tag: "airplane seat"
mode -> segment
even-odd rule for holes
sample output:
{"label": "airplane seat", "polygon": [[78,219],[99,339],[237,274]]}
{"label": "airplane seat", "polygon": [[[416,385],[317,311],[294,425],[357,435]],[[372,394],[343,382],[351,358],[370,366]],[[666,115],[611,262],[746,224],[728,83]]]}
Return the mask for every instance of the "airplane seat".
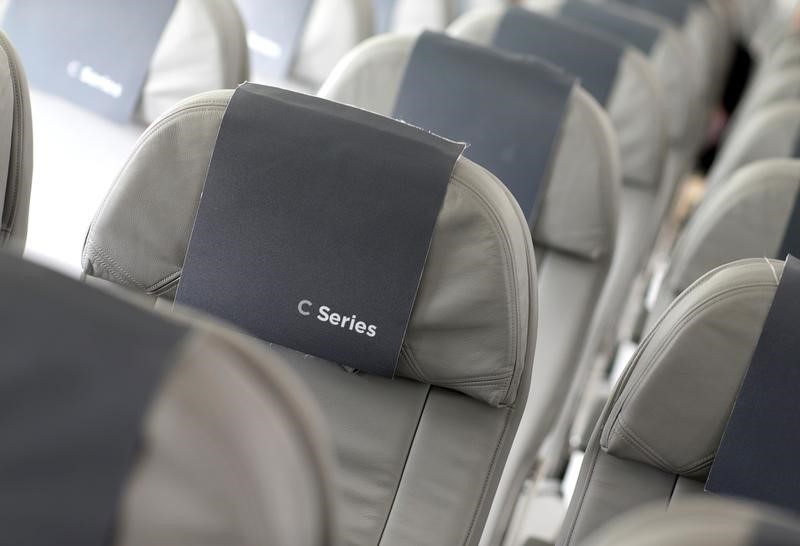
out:
{"label": "airplane seat", "polygon": [[[36,155],[27,254],[76,276],[80,271],[80,253],[89,222],[115,174],[120,169],[144,127],[177,102],[204,90],[234,87],[246,79],[248,58],[243,25],[233,0],[178,0],[149,65],[149,70],[133,120],[129,123],[117,123],[36,87],[32,81],[31,94]],[[0,12],[5,12],[8,0],[0,6]],[[76,8],[75,17],[80,18],[80,10]]]}
{"label": "airplane seat", "polygon": [[615,388],[589,443],[576,488],[558,544],[563,545],[579,544],[609,521],[651,502],[674,508],[702,494],[733,405],[748,368],[784,268],[784,263],[761,258],[746,260],[723,266],[705,275],[676,299],[641,344]]}
{"label": "airplane seat", "polygon": [[0,290],[7,318],[0,329],[4,369],[0,385],[4,417],[0,426],[7,447],[0,455],[3,484],[0,501],[4,540],[17,544],[113,544],[123,546],[162,544],[181,546],[216,543],[244,546],[265,543],[315,546],[336,544],[337,524],[333,500],[333,456],[320,413],[306,389],[281,358],[253,340],[192,313],[178,312],[168,317],[94,289],[34,264],[0,254]]}
{"label": "airplane seat", "polygon": [[791,159],[772,159],[753,163],[743,167],[703,200],[683,231],[671,255],[669,266],[649,318],[651,327],[672,300],[708,271],[727,263],[753,256],[784,257],[779,255],[793,216],[797,196],[800,191],[800,161]]}
{"label": "airplane seat", "polygon": [[[342,523],[341,541],[350,544],[474,544],[478,541],[526,401],[536,338],[537,313],[536,268],[527,221],[508,190],[486,171],[463,157],[456,163],[438,219],[399,360],[396,380],[351,372],[328,361],[272,345],[308,383],[326,415],[338,458],[336,503]],[[88,235],[83,260],[88,283],[121,285],[167,303],[175,296],[201,194],[220,125],[232,94],[227,90],[197,96],[178,105],[145,133],[128,163],[115,182]]]}
{"label": "airplane seat", "polygon": [[23,65],[8,37],[0,30],[0,79],[2,79],[2,103],[0,103],[2,126],[0,130],[0,145],[6,151],[0,155],[0,223],[0,246],[7,252],[21,255],[26,243],[31,193],[32,165],[33,160],[32,127],[29,88]]}
{"label": "airplane seat", "polygon": [[[645,57],[638,51],[564,21],[540,14],[519,9],[508,10],[487,9],[472,11],[456,21],[448,31],[456,37],[482,44],[493,43],[506,18],[518,18],[535,33],[545,31],[561,38],[543,43],[515,44],[515,52],[539,56],[569,72],[577,68],[583,71],[574,75],[582,79],[582,84],[607,110],[619,142],[623,180],[622,201],[615,255],[609,275],[610,280],[601,298],[604,319],[601,323],[603,344],[606,352],[613,351],[626,302],[636,278],[644,268],[651,252],[672,197],[672,188],[663,183],[663,166],[667,149],[667,132],[662,93],[657,80]],[[619,55],[617,72],[607,92],[591,83],[597,81],[597,68],[565,64],[565,57],[574,61],[576,56],[593,59],[602,49],[610,55]],[[572,37],[591,43],[576,52]]]}
{"label": "airplane seat", "polygon": [[726,132],[730,135],[734,134],[741,123],[764,107],[781,102],[800,100],[800,65],[795,67],[777,71],[769,77],[762,80],[754,81],[752,86],[748,90],[742,102],[737,108]]}
{"label": "airplane seat", "polygon": [[585,542],[586,546],[673,546],[679,544],[691,544],[709,546],[739,546],[788,545],[800,543],[800,523],[795,515],[777,509],[768,505],[725,498],[706,498],[689,501],[666,511],[663,505],[649,506],[612,522]]}
{"label": "airplane seat", "polygon": [[[536,395],[529,398],[485,532],[485,539],[502,532],[522,486],[536,464],[545,437],[551,432],[574,382],[580,381],[598,349],[591,321],[607,276],[614,249],[621,174],[615,136],[607,116],[593,98],[582,88],[576,87],[572,92],[557,148],[553,152],[552,165],[537,221],[531,230],[537,257],[540,319],[537,352],[534,362]],[[417,41],[413,35],[387,34],[369,39],[343,59],[321,90],[320,96],[391,116]],[[537,101],[536,90],[530,89],[530,101]]]}
{"label": "airplane seat", "polygon": [[641,9],[669,19],[682,31],[688,44],[692,47],[695,56],[705,76],[706,103],[709,108],[714,105],[722,92],[732,53],[732,30],[729,26],[729,20],[723,8],[715,0],[706,0],[698,2],[690,0],[608,0]]}
{"label": "airplane seat", "polygon": [[737,129],[724,144],[707,177],[708,192],[712,192],[723,185],[739,168],[763,159],[786,158],[796,157],[800,148],[797,143],[800,136],[800,101],[786,101],[767,106],[755,112],[747,119],[743,119]]}

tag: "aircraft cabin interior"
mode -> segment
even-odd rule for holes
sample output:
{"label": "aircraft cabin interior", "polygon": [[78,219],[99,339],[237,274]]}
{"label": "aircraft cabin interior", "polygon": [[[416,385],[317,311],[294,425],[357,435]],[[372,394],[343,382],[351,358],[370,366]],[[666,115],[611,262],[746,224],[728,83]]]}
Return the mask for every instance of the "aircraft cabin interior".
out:
{"label": "aircraft cabin interior", "polygon": [[0,0],[0,546],[800,546],[800,2],[787,0]]}

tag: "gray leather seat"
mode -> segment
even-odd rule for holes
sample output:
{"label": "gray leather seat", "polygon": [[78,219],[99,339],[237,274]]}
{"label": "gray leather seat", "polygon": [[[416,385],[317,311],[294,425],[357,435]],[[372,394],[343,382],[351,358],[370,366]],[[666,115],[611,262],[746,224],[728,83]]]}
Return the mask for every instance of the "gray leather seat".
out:
{"label": "gray leather seat", "polygon": [[[601,332],[605,352],[611,352],[616,340],[617,332],[626,302],[637,277],[644,268],[652,250],[664,216],[671,201],[673,188],[663,182],[663,167],[667,149],[667,131],[662,96],[656,76],[644,56],[632,48],[625,48],[618,71],[605,107],[616,131],[621,153],[623,182],[621,210],[615,256],[609,276],[610,280],[601,300],[602,313]],[[456,21],[448,31],[456,37],[483,44],[491,42],[506,11],[497,8],[472,11]],[[585,32],[578,26],[562,23],[570,28],[564,30],[564,44],[574,32]],[[551,51],[551,62],[558,64],[557,55]],[[585,55],[591,58],[592,52],[586,51]]]}
{"label": "gray leather seat", "polygon": [[579,544],[606,523],[649,502],[658,502],[673,509],[702,492],[738,391],[749,365],[783,270],[783,263],[762,258],[746,260],[723,266],[705,275],[683,293],[664,314],[642,343],[613,392],[589,444],[573,499],[558,544]]}
{"label": "gray leather seat", "polygon": [[[592,328],[592,320],[601,290],[606,281],[614,249],[620,184],[619,154],[610,121],[597,103],[579,86],[573,93],[554,159],[539,219],[532,231],[539,272],[539,309],[540,323],[535,362],[536,394],[529,399],[487,528],[489,534],[502,532],[521,487],[534,468],[545,437],[552,429],[574,382],[582,379],[585,369],[591,366],[600,341]],[[390,34],[376,37],[361,45],[343,60],[320,91],[321,96],[390,116],[417,39],[413,36]],[[532,93],[530,101],[538,100]]]}
{"label": "gray leather seat", "polygon": [[650,322],[654,323],[673,299],[708,271],[729,262],[754,256],[776,257],[786,230],[800,186],[800,160],[774,159],[756,162],[740,169],[730,179],[714,189],[702,202],[682,233],[671,255],[669,266],[650,316]]}
{"label": "gray leather seat", "polygon": [[751,84],[745,96],[736,111],[730,127],[727,131],[728,135],[734,135],[739,126],[761,109],[777,103],[800,100],[800,65],[778,71],[762,79],[758,79]]}
{"label": "gray leather seat", "polygon": [[[110,182],[123,164],[144,127],[177,102],[201,91],[234,87],[248,77],[248,61],[244,30],[234,0],[179,0],[153,57],[134,123],[120,125],[81,108],[63,99],[34,88],[31,92],[36,153],[32,202],[27,251],[29,257],[44,261],[76,276],[80,271],[80,253],[84,237],[93,213],[100,204]],[[0,2],[0,12],[5,10],[4,2]]]}
{"label": "gray leather seat", "polygon": [[796,516],[774,509],[769,506],[719,498],[707,498],[689,501],[669,511],[665,510],[663,504],[645,508],[611,523],[586,542],[586,546],[672,546],[682,544],[689,544],[709,546],[757,546],[778,545],[789,546],[800,543],[800,523]]}
{"label": "gray leather seat", "polygon": [[[350,373],[336,365],[277,346],[272,350],[290,362],[315,393],[328,421],[338,457],[336,505],[342,518],[342,543],[363,545],[474,544],[478,542],[526,402],[536,339],[537,310],[535,261],[526,219],[506,188],[485,170],[463,158],[457,162],[437,224],[404,343],[396,380]],[[82,262],[89,282],[118,284],[166,302],[174,297],[214,142],[231,93],[222,91],[197,96],[177,106],[146,132],[98,213],[88,234]]]}
{"label": "gray leather seat", "polygon": [[2,90],[0,104],[0,184],[0,245],[5,251],[21,254],[26,242],[31,194],[32,164],[33,163],[31,110],[28,85],[23,65],[6,35],[0,31],[0,86]]}
{"label": "gray leather seat", "polygon": [[265,83],[313,93],[318,89],[338,61],[350,50],[373,33],[372,0],[313,0],[297,53],[291,67],[287,80],[279,82],[270,81],[255,69],[251,80],[257,83]]}
{"label": "gray leather seat", "polygon": [[[165,317],[14,257],[0,254],[0,281],[4,310],[0,339],[5,354],[22,373],[4,359],[2,432],[7,446],[2,455],[3,493],[0,498],[4,540],[16,544],[112,544],[120,546],[222,544],[240,546],[258,544],[337,545],[337,524],[333,501],[333,455],[319,410],[303,384],[280,357],[260,343],[220,325],[182,311]],[[144,382],[143,399],[130,402],[137,389]],[[129,419],[127,403],[135,404],[135,411]]]}
{"label": "gray leather seat", "polygon": [[742,121],[735,133],[732,133],[720,151],[707,177],[707,186],[711,192],[723,184],[740,168],[756,161],[766,159],[795,157],[798,152],[798,141],[800,141],[800,101],[787,101],[764,107]]}

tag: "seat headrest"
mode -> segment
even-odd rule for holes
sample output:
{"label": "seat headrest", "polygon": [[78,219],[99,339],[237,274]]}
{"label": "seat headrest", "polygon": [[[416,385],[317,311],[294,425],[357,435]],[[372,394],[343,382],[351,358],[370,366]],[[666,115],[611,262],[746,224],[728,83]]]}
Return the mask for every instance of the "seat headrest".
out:
{"label": "seat headrest", "polygon": [[[537,222],[532,231],[534,242],[544,247],[589,259],[600,259],[610,256],[616,231],[616,197],[620,183],[619,153],[613,129],[601,107],[582,88],[576,88],[570,100]],[[320,96],[386,115],[392,114],[410,58],[417,40],[415,36],[388,34],[367,40],[345,57],[337,66],[320,91]]]}
{"label": "seat headrest", "polygon": [[691,544],[709,546],[741,546],[788,545],[800,543],[800,521],[794,516],[769,506],[718,497],[699,497],[684,501],[666,511],[662,503],[637,510],[612,522],[587,540],[586,546],[672,546],[680,544]]}
{"label": "seat headrest", "polygon": [[[692,130],[693,103],[700,100],[699,81],[691,82],[695,69],[691,51],[678,31],[657,17],[645,17],[640,12],[612,3],[597,3],[590,0],[562,1],[558,15],[575,21],[600,32],[607,33],[628,43],[647,57],[660,86],[666,110],[669,135],[672,142],[679,144],[689,137]],[[691,84],[687,86],[687,74]]]}
{"label": "seat headrest", "polygon": [[[660,185],[667,139],[667,126],[664,101],[658,80],[643,54],[631,47],[623,47],[616,76],[606,103],[601,105],[607,110],[617,135],[621,155],[623,179],[626,183],[655,189]],[[448,30],[451,35],[465,40],[487,45],[491,44],[508,10],[487,8],[467,13],[452,24]],[[568,45],[573,34],[589,34],[620,47],[620,43],[587,30],[567,21],[553,20],[548,16],[531,12],[531,32],[535,33],[538,23],[558,26],[564,37],[563,41],[552,43],[554,48],[563,43]],[[556,56],[547,61],[558,64]],[[591,52],[586,52],[585,57],[591,57]]]}
{"label": "seat headrest", "polygon": [[0,102],[0,171],[0,210],[2,214],[0,226],[0,246],[15,253],[21,254],[26,240],[30,204],[32,169],[32,124],[29,91],[25,72],[19,57],[5,34],[0,30],[0,86],[3,90]]}
{"label": "seat headrest", "polygon": [[749,259],[720,267],[701,278],[681,295],[664,314],[634,355],[613,396],[611,412],[602,431],[601,446],[608,454],[653,466],[670,473],[703,480],[707,477],[740,387],[748,368],[783,271],[783,263],[764,259]]}
{"label": "seat headrest", "polygon": [[[404,343],[397,373],[403,377],[460,391],[492,405],[513,404],[524,366],[532,360],[536,323],[535,266],[527,221],[508,190],[487,171],[463,158],[457,162],[433,234],[431,246]],[[153,296],[174,297],[218,130],[232,92],[220,91],[201,95],[180,103],[146,131],[97,214],[87,236],[83,257],[85,273]],[[269,312],[269,302],[264,302],[265,312]]]}
{"label": "seat headrest", "polygon": [[741,167],[765,159],[797,157],[800,152],[800,101],[786,101],[767,106],[753,114],[739,125],[724,146],[708,176],[707,185],[712,190],[724,183]]}
{"label": "seat headrest", "polygon": [[[178,101],[202,91],[224,88],[234,88],[249,77],[248,54],[245,31],[234,0],[178,0],[151,60],[149,69],[135,118],[144,123],[150,123]],[[0,0],[0,18],[5,12],[10,0]]]}
{"label": "seat headrest", "polygon": [[764,256],[772,258],[783,258],[777,254],[780,247],[800,189],[800,160],[777,159],[757,162],[741,169],[727,182],[716,188],[703,201],[684,231],[673,253],[665,286],[673,294],[680,293],[706,272],[723,264],[753,256]]}
{"label": "seat headrest", "polygon": [[0,496],[4,537],[16,544],[78,543],[83,544],[197,544],[220,540],[226,544],[331,544],[335,537],[330,463],[333,457],[319,410],[287,365],[256,342],[203,319],[177,313],[169,319],[24,261],[0,255],[0,286],[5,312],[0,334],[4,355],[4,372],[0,380],[5,414],[0,430],[13,449],[2,450],[3,491]]}

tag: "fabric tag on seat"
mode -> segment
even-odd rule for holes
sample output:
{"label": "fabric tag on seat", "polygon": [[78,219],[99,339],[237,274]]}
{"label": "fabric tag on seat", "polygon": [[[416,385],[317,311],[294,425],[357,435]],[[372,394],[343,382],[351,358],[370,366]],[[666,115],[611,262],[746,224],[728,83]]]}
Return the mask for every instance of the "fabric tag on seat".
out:
{"label": "fabric tag on seat", "polygon": [[621,42],[584,29],[570,22],[540,14],[521,8],[511,8],[506,12],[499,25],[493,40],[494,45],[503,49],[538,57],[559,66],[579,79],[581,85],[602,105],[606,105],[617,77],[620,60],[626,48]]}
{"label": "fabric tag on seat", "polygon": [[586,24],[596,30],[605,32],[630,44],[646,54],[650,54],[660,37],[660,31],[657,27],[641,21],[607,9],[606,6],[585,0],[571,0],[564,3],[561,8],[560,15],[577,22]]}
{"label": "fabric tag on seat", "polygon": [[177,300],[230,320],[261,339],[387,378],[393,376],[437,220],[456,160],[465,147],[385,117],[323,99],[270,87],[245,83],[234,93],[220,128],[177,293]]}
{"label": "fabric tag on seat", "polygon": [[276,81],[287,78],[295,61],[304,33],[313,2],[309,0],[236,0],[241,12],[247,28],[247,41],[251,54],[252,70],[261,76]]}
{"label": "fabric tag on seat", "polygon": [[0,255],[0,299],[9,318],[0,329],[2,360],[0,368],[0,484],[0,524],[3,544],[32,546],[108,544],[115,530],[117,515],[128,479],[136,464],[143,422],[158,388],[188,330],[51,271],[13,257]]}
{"label": "fabric tag on seat", "polygon": [[718,494],[744,497],[794,510],[800,512],[800,474],[797,470],[800,445],[800,338],[798,331],[800,312],[800,261],[791,255],[787,261],[769,313],[725,431],[706,485],[706,491]]}
{"label": "fabric tag on seat", "polygon": [[83,0],[79,2],[43,0],[10,0],[3,22],[3,28],[9,35],[24,63],[31,85],[48,93],[54,94],[120,123],[130,122],[135,112],[150,68],[152,58],[177,0],[153,0],[143,3],[139,0]]}
{"label": "fabric tag on seat", "polygon": [[491,172],[507,185],[531,223],[535,223],[540,201],[550,172],[575,80],[561,71],[529,57],[507,54],[496,49],[477,46],[442,35],[425,32],[417,41],[406,70],[395,107],[394,116],[443,136],[469,143],[465,155]]}
{"label": "fabric tag on seat", "polygon": [[634,7],[645,10],[665,18],[676,24],[679,27],[684,25],[688,17],[690,9],[697,3],[705,0],[618,0],[622,3]]}

